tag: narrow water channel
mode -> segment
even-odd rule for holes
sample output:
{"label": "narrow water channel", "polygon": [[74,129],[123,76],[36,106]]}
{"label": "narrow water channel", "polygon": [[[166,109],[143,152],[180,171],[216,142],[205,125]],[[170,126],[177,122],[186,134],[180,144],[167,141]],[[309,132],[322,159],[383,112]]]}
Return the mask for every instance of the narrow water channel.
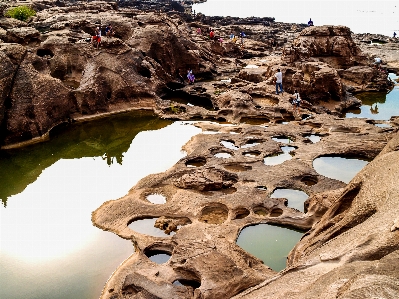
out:
{"label": "narrow water channel", "polygon": [[91,213],[106,201],[124,196],[137,181],[149,174],[164,171],[172,166],[186,154],[180,148],[194,135],[200,133],[200,129],[182,122],[172,122],[163,120],[144,112],[135,112],[81,125],[76,125],[57,132],[56,136],[48,142],[13,151],[1,152],[0,161],[0,198],[2,202],[0,209],[1,236],[0,259],[0,298],[26,299],[45,298],[69,299],[74,298],[98,298],[104,285],[111,274],[134,251],[133,244],[113,234],[94,227],[91,222]]}

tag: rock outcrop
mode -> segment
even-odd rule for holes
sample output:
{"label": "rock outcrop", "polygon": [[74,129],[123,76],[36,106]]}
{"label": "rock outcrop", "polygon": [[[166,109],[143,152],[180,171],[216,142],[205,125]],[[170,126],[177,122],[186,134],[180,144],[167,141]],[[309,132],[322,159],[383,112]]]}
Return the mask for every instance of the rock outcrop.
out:
{"label": "rock outcrop", "polygon": [[[225,126],[208,123],[197,123],[205,131],[211,131],[218,134],[201,134],[194,137],[184,148],[189,154],[165,173],[150,175],[142,180],[123,198],[105,203],[93,213],[92,218],[94,224],[102,229],[113,232],[135,244],[136,251],[113,275],[105,287],[101,298],[155,297],[160,298],[230,298],[236,295],[240,298],[247,298],[239,293],[251,295],[250,287],[256,285],[253,292],[263,298],[274,292],[264,291],[261,287],[267,282],[277,282],[296,268],[298,272],[308,267],[308,255],[312,256],[312,266],[321,260],[317,255],[312,255],[314,247],[318,249],[330,265],[339,257],[323,250],[325,241],[347,233],[355,224],[346,225],[345,216],[360,189],[371,191],[366,183],[358,183],[356,178],[347,186],[342,182],[324,177],[313,169],[313,159],[325,155],[335,155],[374,158],[380,151],[392,134],[362,120],[350,119],[341,119],[338,126],[332,116],[317,116],[316,118],[284,125],[254,126],[249,125]],[[238,236],[244,227],[261,223],[289,226],[301,230],[310,230],[290,255],[287,270],[278,274],[235,244]],[[302,190],[310,196],[304,204],[304,212],[292,208],[285,198],[274,198],[270,195],[278,188]],[[140,234],[128,225],[138,220],[153,217],[157,219],[154,225],[165,232],[164,237]],[[266,165],[263,159],[281,153],[282,144],[272,138],[290,138],[291,159],[274,166]],[[350,219],[364,221],[373,214],[378,204],[369,199],[362,206]],[[162,252],[171,256],[170,260],[162,264],[155,264],[148,259],[154,252]],[[163,194],[167,203],[155,205],[146,200],[149,194]],[[351,254],[358,243],[359,248],[368,247],[366,239],[351,243]],[[313,133],[321,137],[321,142],[313,143],[306,137]],[[321,276],[324,268],[317,272],[309,272],[312,282]],[[366,180],[375,169],[362,173],[358,175]],[[279,286],[281,294],[287,294],[291,288]],[[186,289],[176,285],[176,281],[185,281]],[[289,279],[300,282],[301,274],[296,278],[291,275]],[[337,251],[345,248],[341,242]],[[325,217],[333,213],[333,220]],[[335,228],[324,228],[330,224]]]}

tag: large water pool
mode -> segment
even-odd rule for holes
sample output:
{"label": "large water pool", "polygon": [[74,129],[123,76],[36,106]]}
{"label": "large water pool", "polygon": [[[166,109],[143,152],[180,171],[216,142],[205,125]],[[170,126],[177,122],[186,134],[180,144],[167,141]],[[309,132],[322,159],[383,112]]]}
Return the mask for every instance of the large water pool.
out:
{"label": "large water pool", "polygon": [[120,264],[134,252],[133,245],[113,234],[94,227],[91,222],[91,213],[106,201],[124,196],[137,181],[149,174],[164,171],[172,166],[186,154],[180,150],[182,145],[201,130],[185,122],[172,122],[160,119],[146,112],[137,112],[118,116],[82,125],[76,125],[59,131],[50,141],[21,149],[0,153],[0,198],[2,202],[0,209],[0,298],[26,299],[63,298],[98,298],[104,285],[111,274]]}

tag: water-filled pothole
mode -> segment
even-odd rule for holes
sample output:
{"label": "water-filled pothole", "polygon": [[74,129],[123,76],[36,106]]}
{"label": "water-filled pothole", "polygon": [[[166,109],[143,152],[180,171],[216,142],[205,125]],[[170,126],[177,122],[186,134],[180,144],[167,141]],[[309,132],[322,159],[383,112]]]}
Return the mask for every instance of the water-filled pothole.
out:
{"label": "water-filled pothole", "polygon": [[271,166],[280,164],[291,159],[292,157],[290,153],[292,151],[296,149],[295,147],[284,146],[280,149],[284,152],[282,153],[270,156],[265,157],[264,160],[264,164],[267,165]]}
{"label": "water-filled pothole", "polygon": [[286,262],[287,256],[290,251],[302,237],[302,233],[291,229],[265,224],[256,225],[245,227],[241,232],[236,241],[237,245],[263,261],[269,267],[276,271],[282,271],[286,266]]}
{"label": "water-filled pothole", "polygon": [[322,138],[318,135],[312,134],[308,135],[305,135],[304,137],[310,140],[312,143],[316,143],[320,141],[321,139]]}
{"label": "water-filled pothole", "polygon": [[261,140],[256,139],[252,139],[250,140],[249,140],[245,143],[247,144],[242,145],[241,148],[246,148],[253,147],[261,143]]}
{"label": "water-filled pothole", "polygon": [[135,231],[139,233],[149,235],[155,237],[168,237],[176,233],[171,231],[170,235],[166,234],[165,231],[155,227],[155,223],[158,218],[159,217],[154,217],[156,218],[147,218],[134,220],[129,223],[128,226],[130,229]]}
{"label": "water-filled pothole", "polygon": [[192,159],[186,161],[185,164],[188,167],[200,167],[205,165],[206,163],[206,159],[201,157],[196,158]]}
{"label": "water-filled pothole", "polygon": [[277,142],[284,143],[290,143],[294,141],[292,137],[282,136],[275,136],[277,137],[272,137],[271,139]]}
{"label": "water-filled pothole", "polygon": [[214,156],[218,158],[224,158],[226,159],[231,157],[232,155],[230,153],[224,152],[218,152],[220,153],[216,153]]}
{"label": "water-filled pothole", "polygon": [[207,206],[202,209],[201,214],[199,221],[210,224],[220,224],[224,223],[227,219],[229,210],[228,209],[224,204],[215,203],[210,206]]}
{"label": "water-filled pothole", "polygon": [[[399,88],[397,86],[388,93],[386,92],[367,92],[356,94],[356,97],[362,101],[362,105],[360,108],[348,110],[345,114],[345,118],[365,118],[377,120],[383,120],[387,121],[393,116],[399,116],[399,101],[397,100],[399,92]],[[390,77],[396,76],[390,72]]]}
{"label": "water-filled pothole", "polygon": [[275,189],[275,191],[271,194],[270,198],[286,198],[288,201],[288,207],[290,207],[298,210],[302,212],[306,212],[304,210],[304,203],[308,196],[305,192],[299,190],[289,189]]}
{"label": "water-filled pothole", "polygon": [[147,196],[146,199],[150,202],[154,204],[165,204],[166,202],[166,197],[161,194],[155,193]]}
{"label": "water-filled pothole", "polygon": [[159,250],[151,250],[145,253],[145,255],[152,261],[158,264],[162,264],[167,262],[170,259],[171,255],[170,253],[165,251]]}
{"label": "water-filled pothole", "polygon": [[323,156],[316,158],[313,162],[313,166],[317,173],[329,178],[339,180],[345,183],[349,183],[358,172],[365,166],[370,162],[362,158],[347,158],[336,156]]}
{"label": "water-filled pothole", "polygon": [[220,142],[222,146],[223,146],[229,149],[233,150],[237,150],[238,148],[233,141],[223,140],[220,141]]}
{"label": "water-filled pothole", "polygon": [[243,153],[244,156],[252,158],[259,156],[261,153],[260,151],[251,151]]}
{"label": "water-filled pothole", "polygon": [[380,123],[381,124],[376,124],[374,125],[380,128],[392,128],[392,126],[388,124]]}

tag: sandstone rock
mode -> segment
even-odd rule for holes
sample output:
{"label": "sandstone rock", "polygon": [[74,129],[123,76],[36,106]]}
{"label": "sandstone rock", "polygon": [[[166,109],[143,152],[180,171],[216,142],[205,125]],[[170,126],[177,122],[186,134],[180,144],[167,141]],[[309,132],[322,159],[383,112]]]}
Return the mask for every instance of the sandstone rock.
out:
{"label": "sandstone rock", "polygon": [[39,42],[40,34],[35,28],[29,27],[21,27],[19,28],[12,28],[7,30],[6,39],[6,41],[10,43],[14,43],[27,44],[33,42]]}
{"label": "sandstone rock", "polygon": [[227,188],[234,184],[237,180],[237,175],[218,169],[210,168],[208,169],[194,170],[182,175],[181,177],[175,180],[174,185],[180,188],[189,189],[194,189],[202,191],[219,190],[223,188]]}

